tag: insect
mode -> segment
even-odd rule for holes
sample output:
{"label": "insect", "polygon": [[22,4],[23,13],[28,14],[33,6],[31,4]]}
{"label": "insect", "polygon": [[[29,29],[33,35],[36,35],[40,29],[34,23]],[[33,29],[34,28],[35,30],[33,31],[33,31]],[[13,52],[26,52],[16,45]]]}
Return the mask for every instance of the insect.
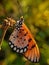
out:
{"label": "insect", "polygon": [[39,62],[40,56],[39,49],[36,43],[36,42],[32,36],[29,30],[24,23],[24,21],[23,16],[19,19],[21,20],[18,20],[15,26],[15,28],[9,39],[9,44],[10,46],[15,52],[23,54],[26,58],[32,62]]}

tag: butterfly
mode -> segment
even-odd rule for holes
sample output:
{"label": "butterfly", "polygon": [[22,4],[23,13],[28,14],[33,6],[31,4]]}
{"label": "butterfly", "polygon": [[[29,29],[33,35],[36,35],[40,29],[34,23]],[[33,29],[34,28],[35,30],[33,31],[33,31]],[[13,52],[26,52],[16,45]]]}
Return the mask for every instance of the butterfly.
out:
{"label": "butterfly", "polygon": [[19,19],[15,25],[15,28],[11,35],[10,34],[9,40],[9,44],[10,46],[15,52],[23,54],[26,58],[32,62],[39,62],[40,56],[39,48],[38,47],[36,43],[36,42],[32,36],[32,35],[27,27],[24,23],[24,20],[23,15],[20,19],[20,21]]}

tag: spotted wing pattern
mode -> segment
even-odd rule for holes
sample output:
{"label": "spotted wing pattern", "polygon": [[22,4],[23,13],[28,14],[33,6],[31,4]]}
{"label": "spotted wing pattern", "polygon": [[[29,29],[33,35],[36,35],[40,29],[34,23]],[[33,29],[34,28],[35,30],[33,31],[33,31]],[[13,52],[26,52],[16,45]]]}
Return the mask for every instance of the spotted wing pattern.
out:
{"label": "spotted wing pattern", "polygon": [[27,32],[22,24],[22,28],[21,26],[20,30],[18,30],[15,28],[9,39],[9,44],[12,49],[13,47],[13,50],[19,53],[21,53],[26,52],[28,45],[28,38],[26,38],[27,33],[28,35],[28,30]]}
{"label": "spotted wing pattern", "polygon": [[[28,50],[24,53],[23,54],[26,58],[32,62],[36,62],[35,63],[39,62],[40,57],[39,50],[37,45],[38,44],[34,45],[29,49],[28,47]],[[29,45],[30,47],[30,44]]]}
{"label": "spotted wing pattern", "polygon": [[28,32],[25,36],[28,41],[28,47],[26,48],[28,48],[26,52],[22,54],[26,57],[26,58],[32,62],[39,62],[40,56],[39,49],[36,43],[36,42],[32,36],[29,30],[26,26],[27,25],[23,24],[24,29]]}
{"label": "spotted wing pattern", "polygon": [[26,58],[32,62],[39,62],[40,55],[38,47],[35,41],[30,32],[24,23],[23,24],[22,26],[18,31],[15,27],[15,29],[11,35],[9,39],[9,46],[10,44],[11,48],[15,49],[13,50],[19,53],[23,53],[23,54]]}

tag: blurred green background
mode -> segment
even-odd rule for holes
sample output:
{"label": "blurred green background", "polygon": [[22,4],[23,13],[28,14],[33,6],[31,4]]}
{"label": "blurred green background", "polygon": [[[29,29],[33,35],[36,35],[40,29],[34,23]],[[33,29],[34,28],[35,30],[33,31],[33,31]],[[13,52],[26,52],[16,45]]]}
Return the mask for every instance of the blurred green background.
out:
{"label": "blurred green background", "polygon": [[[5,36],[5,39],[3,40],[2,49],[0,52],[0,65],[49,65],[49,0],[0,0],[0,23],[1,25],[3,21],[2,20],[7,17],[11,17],[16,20],[19,19],[20,16],[23,15],[25,20],[25,22],[24,22],[31,32],[35,39],[39,47],[41,56],[40,61],[39,63],[32,63],[26,59],[20,54],[18,54],[11,50],[11,49],[8,44],[8,39],[12,31],[12,27],[10,30],[9,28]],[[1,38],[2,31],[0,28],[0,40]]]}

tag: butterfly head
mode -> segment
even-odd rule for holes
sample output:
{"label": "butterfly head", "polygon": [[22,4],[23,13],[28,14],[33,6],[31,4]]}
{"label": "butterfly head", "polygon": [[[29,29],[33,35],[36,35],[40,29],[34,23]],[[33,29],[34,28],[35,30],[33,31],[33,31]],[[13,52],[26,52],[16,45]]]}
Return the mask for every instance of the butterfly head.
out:
{"label": "butterfly head", "polygon": [[16,28],[18,31],[20,29],[24,21],[24,20],[23,16],[19,18],[21,19],[17,21]]}

